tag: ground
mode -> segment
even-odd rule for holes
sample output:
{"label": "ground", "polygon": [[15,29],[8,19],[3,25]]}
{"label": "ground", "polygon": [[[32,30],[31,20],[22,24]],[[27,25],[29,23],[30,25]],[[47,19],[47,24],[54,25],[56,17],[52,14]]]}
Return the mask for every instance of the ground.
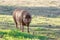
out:
{"label": "ground", "polygon": [[[10,0],[0,0],[0,40],[60,40],[60,0],[44,0],[46,1],[42,0],[31,0],[33,1],[27,0],[28,1],[24,0],[12,0],[14,1]],[[31,34],[27,33],[27,28],[26,25],[24,29],[25,31],[26,32],[21,32],[18,28],[18,31],[15,26],[15,24],[13,20],[12,14],[14,10],[14,9],[18,8],[26,10],[30,13],[31,13],[32,17],[32,20],[30,26],[30,33]]]}
{"label": "ground", "polygon": [[[33,14],[32,18],[33,18],[30,25],[30,34],[39,36],[43,36],[53,39],[57,39],[57,38],[59,35],[58,36],[59,32],[59,22],[60,18],[49,18],[41,16],[34,16]],[[13,30],[12,29],[16,30],[14,29],[16,29],[13,19],[12,15],[0,15],[0,29],[4,29],[1,31],[8,29],[6,30],[12,30],[13,33]],[[27,27],[25,27],[25,33],[27,33],[26,30],[27,32]],[[37,18],[37,19],[36,20],[36,18]],[[53,26],[53,24],[54,24],[54,25]],[[6,31],[4,31],[4,32],[5,32]],[[18,34],[18,33],[17,32],[17,34]],[[8,37],[9,37],[9,36],[8,35]],[[43,40],[44,40],[44,39],[43,38]]]}

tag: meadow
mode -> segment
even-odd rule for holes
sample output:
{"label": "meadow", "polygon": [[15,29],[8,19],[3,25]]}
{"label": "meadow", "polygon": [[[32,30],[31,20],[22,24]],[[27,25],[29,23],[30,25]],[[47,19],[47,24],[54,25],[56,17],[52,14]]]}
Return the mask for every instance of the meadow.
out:
{"label": "meadow", "polygon": [[[30,33],[31,34],[27,33],[27,27],[24,28],[25,32],[21,32],[21,31],[16,29],[15,25],[13,20],[12,13],[15,8],[17,8],[17,5],[16,7],[14,6],[0,6],[0,40],[59,40],[60,38],[60,34],[59,36],[60,32],[60,14],[59,16],[60,13],[59,12],[60,8],[54,7],[20,7],[20,9],[24,9],[29,11],[32,15],[32,20],[30,26]],[[18,6],[18,8],[19,8],[19,7]]]}
{"label": "meadow", "polygon": [[[45,40],[53,39],[54,40],[59,39],[60,35],[58,34],[60,33],[59,30],[59,22],[60,18],[49,18],[41,16],[36,16],[32,15],[32,20],[30,26],[30,34],[27,33],[26,30],[27,32],[27,27],[25,27],[25,32],[23,33],[19,31],[21,30],[17,30],[14,23],[12,15],[0,15],[0,30],[1,28],[0,32],[0,36],[4,36],[0,39],[3,40],[21,40],[19,39],[24,40]],[[36,18],[37,18],[37,19],[36,20]],[[54,24],[54,25],[53,26],[53,24]],[[33,36],[34,36],[34,37],[33,38]],[[26,37],[26,38],[25,39],[25,37]],[[30,37],[31,37],[31,38],[30,39]],[[44,39],[44,38],[45,38],[46,39]],[[49,38],[50,39],[48,39],[48,38]]]}

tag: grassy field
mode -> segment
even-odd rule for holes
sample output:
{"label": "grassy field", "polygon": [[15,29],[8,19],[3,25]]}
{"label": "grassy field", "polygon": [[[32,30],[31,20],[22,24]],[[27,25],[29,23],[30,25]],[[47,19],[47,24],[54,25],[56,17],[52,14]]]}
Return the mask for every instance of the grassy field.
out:
{"label": "grassy field", "polygon": [[0,40],[46,40],[48,38],[45,36],[39,36],[26,33],[20,32],[20,30],[15,30],[17,29],[13,30],[0,30]]}
{"label": "grassy field", "polygon": [[[0,2],[0,40],[60,40],[60,4],[59,0],[57,1],[58,0],[53,1],[55,0],[49,0],[51,1],[47,0],[43,1],[39,0],[35,1],[37,0],[29,1],[31,0],[27,1],[23,1],[21,0],[21,4],[20,1],[20,0],[19,1],[13,0],[14,1],[10,0],[11,1],[4,0],[6,1],[2,0]],[[13,20],[12,13],[14,10],[14,9],[18,8],[26,10],[30,13],[32,14],[32,20],[30,26],[30,33],[31,34],[27,33],[27,27],[24,27],[24,32],[20,32],[22,31],[16,29],[15,24]],[[39,1],[40,1],[40,2],[39,3]],[[29,2],[29,3],[28,4],[28,2]],[[38,2],[38,3],[37,4],[37,2]]]}
{"label": "grassy field", "polygon": [[[32,34],[33,36],[36,35],[36,36],[44,36],[41,38],[48,37],[49,39],[46,38],[46,40],[52,39],[55,40],[55,39],[59,39],[60,37],[59,33],[60,33],[59,31],[59,27],[60,25],[59,25],[60,23],[59,23],[60,22],[60,18],[47,18],[47,17],[43,17],[43,16],[34,16],[34,15],[32,15],[32,20],[30,25],[30,34]],[[22,37],[22,39],[21,38],[16,38],[15,37],[14,38],[9,36],[11,34],[8,34],[8,32],[12,31],[12,32],[15,32],[13,30],[16,30],[16,28],[12,17],[12,15],[0,15],[0,29],[1,29],[1,32],[0,32],[2,35],[5,35],[5,36],[8,35],[8,38],[5,37],[5,40],[9,40],[12,39],[13,40],[17,39],[17,40],[20,40],[20,39],[23,40],[25,39],[25,40],[27,39],[28,40],[29,39],[30,40],[30,38],[26,38],[26,39]],[[24,35],[22,34],[23,36],[28,32],[26,32],[27,31],[27,28],[25,27],[25,32]],[[18,37],[18,34],[20,35],[20,33],[18,33],[18,31],[16,31],[17,32],[17,34],[16,33],[17,37]],[[12,33],[11,35],[14,36],[13,34],[15,34],[15,33]],[[0,39],[4,40],[4,37]],[[45,40],[45,39],[41,39],[41,40]],[[7,32],[3,31],[6,30]],[[6,32],[7,34],[5,34]],[[32,38],[34,40],[34,38]],[[11,30],[9,31],[9,30]],[[9,39],[9,38],[11,38]],[[33,34],[34,34],[34,35]],[[27,36],[27,35],[26,35]],[[30,35],[29,35],[30,36]],[[20,37],[20,36],[19,36]],[[38,38],[37,39],[38,39]]]}
{"label": "grassy field", "polygon": [[10,5],[15,6],[27,6],[31,7],[36,6],[34,7],[38,6],[36,7],[41,6],[55,6],[60,7],[60,0],[31,0],[33,1],[29,0],[0,0],[0,5],[3,5],[12,6]]}

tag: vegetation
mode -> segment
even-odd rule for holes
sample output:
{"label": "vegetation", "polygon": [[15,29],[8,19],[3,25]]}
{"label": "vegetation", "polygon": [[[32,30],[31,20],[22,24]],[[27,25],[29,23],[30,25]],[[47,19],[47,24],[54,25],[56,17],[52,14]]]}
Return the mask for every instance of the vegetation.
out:
{"label": "vegetation", "polygon": [[60,2],[59,2],[60,0],[42,0],[43,1],[39,0],[31,0],[33,1],[29,0],[8,0],[10,1],[4,0],[0,0],[0,5],[4,5],[11,6],[30,6],[28,7],[33,6],[39,6],[37,7],[42,6],[55,6],[60,7],[59,3],[60,4]]}
{"label": "vegetation", "polygon": [[33,39],[42,40],[46,40],[48,38],[45,36],[39,36],[26,33],[22,32],[19,31],[21,30],[0,30],[0,38],[4,40],[35,40]]}
{"label": "vegetation", "polygon": [[[60,26],[59,23],[60,25],[60,18],[49,18],[41,16],[33,16],[32,14],[32,18],[31,25],[29,25],[34,27],[34,24],[36,27],[36,24],[39,28],[39,26],[43,26],[46,27],[44,26],[48,27],[51,26],[49,27],[54,27],[52,26],[56,27]],[[0,15],[0,25],[5,26],[3,25],[7,26],[11,26],[14,25],[13,17],[10,15]],[[8,19],[8,20],[7,21],[7,19]]]}
{"label": "vegetation", "polygon": [[[21,40],[24,40],[25,39],[25,40],[28,40],[28,39],[30,40],[30,39],[33,39],[34,40],[35,39],[45,40],[46,39],[46,40],[48,40],[47,37],[49,38],[55,39],[56,37],[58,37],[56,32],[58,32],[59,35],[59,31],[56,28],[59,28],[57,27],[55,28],[55,26],[58,26],[59,22],[58,22],[59,20],[58,20],[59,18],[57,18],[57,23],[56,20],[53,21],[52,22],[47,22],[47,19],[48,19],[48,21],[50,21],[53,20],[54,18],[47,18],[47,17],[43,17],[41,16],[39,17],[38,15],[36,20],[36,16],[32,16],[33,18],[30,26],[30,34],[26,33],[26,31],[27,30],[25,26],[25,33],[23,33],[18,30],[16,30],[15,25],[13,19],[11,15],[0,15],[0,29],[2,29],[2,30],[0,30],[0,35],[4,37],[1,38],[3,40],[5,39],[5,40],[20,40],[21,39]],[[50,25],[50,23],[52,24],[56,22],[56,24],[55,25]],[[49,23],[48,25],[47,23]],[[57,30],[57,31],[55,31],[55,30]],[[42,38],[45,38],[45,39]],[[34,26],[34,25],[36,25]],[[40,25],[38,26],[38,25]],[[52,27],[50,28],[50,27]],[[56,29],[54,30],[54,29]],[[58,23],[58,24],[57,24]],[[36,26],[36,27],[35,26]],[[54,29],[53,28],[54,28]]]}
{"label": "vegetation", "polygon": [[[7,1],[7,0],[0,0],[0,40],[60,40],[60,8],[59,7],[60,7],[60,3],[59,0],[57,1],[57,0],[45,0],[45,1],[41,1],[41,0],[33,0],[31,1],[29,0],[29,1],[22,1],[21,0],[19,1],[20,0],[16,1],[16,0],[13,0],[14,1],[10,0],[10,1]],[[25,32],[27,31],[27,27],[24,28],[24,32],[22,32],[19,29],[17,30],[14,23],[14,24],[13,17],[12,17],[12,13],[15,8],[20,8],[20,9],[28,10],[32,14],[32,20],[30,25],[30,33]],[[34,1],[32,2],[32,1]],[[21,1],[21,2],[20,1]],[[14,2],[15,2],[15,3]],[[12,4],[11,3],[12,3]],[[19,4],[20,3],[20,4]],[[43,6],[43,7],[42,6]]]}

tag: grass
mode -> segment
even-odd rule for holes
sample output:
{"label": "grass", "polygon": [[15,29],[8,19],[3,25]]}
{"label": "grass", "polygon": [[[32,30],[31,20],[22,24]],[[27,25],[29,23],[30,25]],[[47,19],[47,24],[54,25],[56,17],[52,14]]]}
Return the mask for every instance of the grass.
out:
{"label": "grass", "polygon": [[[30,40],[30,39],[33,39],[33,40],[37,38],[38,39],[44,40],[43,38],[45,38],[45,37],[54,38],[56,37],[56,31],[54,29],[50,29],[51,28],[47,29],[48,26],[50,25],[50,27],[52,26],[52,27],[55,27],[55,26],[60,26],[59,24],[60,24],[59,22],[60,18],[56,18],[57,20],[55,20],[55,18],[47,18],[47,17],[43,17],[43,16],[32,16],[32,21],[30,25],[30,34],[28,34],[25,32],[25,33],[22,33],[23,32],[17,31],[17,30],[13,30],[13,29],[16,29],[12,16],[11,15],[0,15],[0,29],[3,29],[2,31],[0,31],[0,33],[1,35],[4,35],[2,39],[6,39],[6,40],[9,40],[9,37],[11,40],[18,40],[21,39],[22,40],[26,39],[27,40],[29,39]],[[34,35],[31,35],[31,34],[34,34]],[[33,36],[36,35],[36,36]],[[36,19],[36,18],[38,18]],[[51,22],[51,21],[53,21]],[[36,25],[34,26],[34,25]],[[47,27],[45,28],[45,27]],[[26,30],[26,28],[25,29]],[[4,30],[6,30],[4,31]],[[11,30],[9,31],[9,30]],[[54,21],[53,20],[54,20]],[[57,23],[58,23],[58,24]],[[39,26],[38,25],[39,25]],[[56,28],[55,28],[56,29]],[[7,30],[6,29],[7,29]],[[37,36],[37,37],[36,37]]]}
{"label": "grass", "polygon": [[[4,37],[0,38],[2,40],[21,40],[19,39],[24,40],[29,40],[27,39],[31,40],[32,38],[32,40],[36,39],[41,40],[45,40],[45,39],[47,36],[49,40],[49,38],[53,39],[57,39],[58,38],[59,40],[60,36],[59,34],[60,30],[59,32],[60,28],[59,30],[60,26],[60,17],[58,14],[60,14],[57,12],[59,12],[60,9],[58,8],[53,7],[55,8],[52,7],[33,7],[35,8],[31,7],[33,8],[29,7],[31,8],[30,10],[28,6],[28,8],[26,7],[21,7],[24,8],[22,9],[27,8],[27,10],[28,10],[33,14],[35,15],[32,15],[32,20],[30,26],[30,34],[28,34],[26,33],[27,29],[26,27],[24,28],[25,32],[23,33],[19,31],[17,31],[14,23],[13,18],[11,14],[15,7],[10,6],[12,7],[8,6],[0,6],[2,10],[0,10],[0,29],[3,29],[0,31],[0,35]],[[58,13],[57,15],[55,13],[54,15],[55,12]],[[46,15],[43,13],[48,13]],[[50,13],[53,13],[51,17],[51,14]],[[39,15],[40,12],[41,15]],[[33,10],[33,11],[32,12],[32,10]],[[39,11],[38,12],[38,10],[39,10]],[[46,10],[46,11],[45,12],[45,10]],[[36,14],[37,13],[39,14]],[[48,14],[49,14],[49,15],[48,16]],[[43,16],[44,15],[46,16]],[[59,16],[59,17],[58,18],[58,16]],[[13,30],[14,29],[16,30]],[[33,36],[33,34],[34,34],[34,35]]]}
{"label": "grass", "polygon": [[14,1],[10,0],[9,1],[5,0],[4,1],[2,0],[0,1],[0,5],[4,5],[11,6],[30,6],[28,7],[33,6],[58,6],[59,7],[60,6],[59,3],[60,5],[59,0],[44,0],[46,1],[42,0],[43,1],[39,0],[31,0],[33,1],[27,0],[12,0]]}
{"label": "grass", "polygon": [[[14,26],[15,26],[14,22],[11,15],[0,15],[0,29],[2,29],[4,30],[0,30],[0,35],[2,36],[1,40],[21,40],[19,39],[24,40],[28,40],[33,39],[34,40],[35,39],[40,40],[44,40],[47,39],[47,36],[39,36],[26,33],[23,33],[19,31],[17,31]],[[11,30],[11,29],[15,29],[15,30]],[[7,21],[7,19],[8,19],[8,20]],[[31,22],[31,24],[32,24],[32,23]],[[11,25],[11,26],[10,27],[10,25]],[[6,31],[6,29],[7,29],[7,30]],[[9,31],[9,29],[10,29],[10,30]],[[43,38],[44,38],[45,39],[43,39]]]}
{"label": "grass", "polygon": [[0,30],[0,38],[7,40],[18,40],[16,39],[21,40],[31,40],[29,39],[33,40],[31,39],[35,40],[33,39],[42,40],[46,40],[48,38],[45,36],[39,36],[26,33],[22,32],[19,31],[21,30],[7,30],[9,31],[5,30]]}
{"label": "grass", "polygon": [[[33,23],[35,25],[39,25],[42,26],[40,25],[46,26],[44,25],[49,26],[49,25],[56,26],[60,26],[60,18],[49,18],[41,16],[32,16],[31,26],[32,25],[33,27]],[[2,21],[3,25],[5,23],[6,24],[13,25],[14,24],[13,17],[10,15],[0,15],[0,24]],[[7,19],[8,19],[8,20],[7,21]]]}

